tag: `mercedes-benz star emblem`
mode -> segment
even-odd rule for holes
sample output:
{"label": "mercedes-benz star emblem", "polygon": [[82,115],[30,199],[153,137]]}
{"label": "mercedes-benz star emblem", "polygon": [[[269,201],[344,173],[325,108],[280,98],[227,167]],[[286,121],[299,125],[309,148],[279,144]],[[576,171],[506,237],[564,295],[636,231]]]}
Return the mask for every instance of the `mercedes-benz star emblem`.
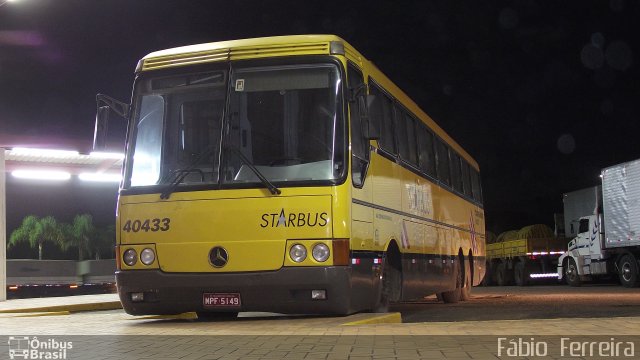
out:
{"label": "mercedes-benz star emblem", "polygon": [[229,258],[227,250],[225,248],[217,246],[217,247],[212,248],[209,254],[209,260],[211,265],[216,268],[221,268],[225,266],[228,262]]}

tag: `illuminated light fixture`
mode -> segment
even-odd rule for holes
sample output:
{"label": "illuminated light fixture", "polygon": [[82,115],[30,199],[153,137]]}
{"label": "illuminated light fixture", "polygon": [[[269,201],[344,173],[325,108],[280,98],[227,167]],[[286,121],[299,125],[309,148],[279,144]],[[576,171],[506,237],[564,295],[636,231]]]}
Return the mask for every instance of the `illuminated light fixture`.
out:
{"label": "illuminated light fixture", "polygon": [[91,152],[89,155],[92,157],[103,159],[107,159],[120,160],[124,159],[124,155],[123,153],[103,152]]}
{"label": "illuminated light fixture", "polygon": [[63,181],[71,179],[71,174],[67,172],[61,171],[35,170],[16,170],[11,173],[13,177],[24,179],[40,180],[51,181]]}
{"label": "illuminated light fixture", "polygon": [[530,274],[530,278],[559,278],[559,277],[558,273],[542,273],[538,274]]}
{"label": "illuminated light fixture", "polygon": [[12,285],[14,286],[9,286],[9,290],[18,290],[18,286],[16,285]]}
{"label": "illuminated light fixture", "polygon": [[78,287],[78,285],[77,284],[73,284],[68,287],[71,289],[77,289]]}
{"label": "illuminated light fixture", "polygon": [[560,255],[564,253],[564,251],[551,251],[549,252],[544,251],[540,252],[528,252],[527,255],[529,256],[550,255]]}
{"label": "illuminated light fixture", "polygon": [[78,175],[79,179],[84,181],[99,182],[120,182],[121,178],[121,174],[103,173],[82,173]]}
{"label": "illuminated light fixture", "polygon": [[36,156],[49,157],[64,158],[72,156],[79,156],[79,151],[64,150],[48,149],[26,148],[17,147],[10,150],[10,155],[20,156],[18,155],[27,156]]}

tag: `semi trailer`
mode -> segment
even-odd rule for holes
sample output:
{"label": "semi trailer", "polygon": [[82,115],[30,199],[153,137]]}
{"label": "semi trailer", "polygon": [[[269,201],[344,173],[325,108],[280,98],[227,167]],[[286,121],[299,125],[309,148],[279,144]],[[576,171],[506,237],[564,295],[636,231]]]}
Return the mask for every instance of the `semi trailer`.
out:
{"label": "semi trailer", "polygon": [[577,234],[568,244],[568,250],[559,258],[557,271],[559,279],[564,280],[571,286],[580,286],[583,282],[605,277],[617,276],[624,287],[635,287],[639,284],[640,234],[640,160],[635,160],[603,169],[601,173],[602,186],[591,189],[596,200],[591,211],[577,219]]}

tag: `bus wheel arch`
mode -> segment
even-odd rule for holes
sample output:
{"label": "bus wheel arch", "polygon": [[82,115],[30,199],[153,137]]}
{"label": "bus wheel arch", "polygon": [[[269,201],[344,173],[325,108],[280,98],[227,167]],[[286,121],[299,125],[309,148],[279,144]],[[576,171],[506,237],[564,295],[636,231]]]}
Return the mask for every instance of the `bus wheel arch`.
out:
{"label": "bus wheel arch", "polygon": [[465,265],[464,258],[462,254],[462,250],[460,249],[457,257],[457,261],[454,261],[454,265],[453,270],[455,282],[455,289],[448,291],[442,292],[441,296],[444,303],[457,303],[462,299],[462,295],[465,278]]}
{"label": "bus wheel arch", "polygon": [[379,286],[379,294],[374,309],[375,312],[387,312],[390,303],[398,302],[401,298],[402,280],[402,269],[401,256],[398,245],[395,240],[391,240],[383,253],[382,264]]}

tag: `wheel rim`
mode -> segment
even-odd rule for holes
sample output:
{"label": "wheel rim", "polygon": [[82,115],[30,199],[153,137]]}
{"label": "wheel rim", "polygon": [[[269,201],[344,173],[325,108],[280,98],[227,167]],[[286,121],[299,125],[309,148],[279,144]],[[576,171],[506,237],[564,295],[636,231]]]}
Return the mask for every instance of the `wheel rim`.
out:
{"label": "wheel rim", "polygon": [[621,269],[622,276],[625,282],[630,282],[632,278],[632,274],[631,265],[629,262],[624,262],[622,265],[622,271]]}
{"label": "wheel rim", "polygon": [[568,278],[570,282],[574,282],[576,280],[577,276],[577,270],[574,264],[573,263],[569,263],[566,273],[567,277]]}

